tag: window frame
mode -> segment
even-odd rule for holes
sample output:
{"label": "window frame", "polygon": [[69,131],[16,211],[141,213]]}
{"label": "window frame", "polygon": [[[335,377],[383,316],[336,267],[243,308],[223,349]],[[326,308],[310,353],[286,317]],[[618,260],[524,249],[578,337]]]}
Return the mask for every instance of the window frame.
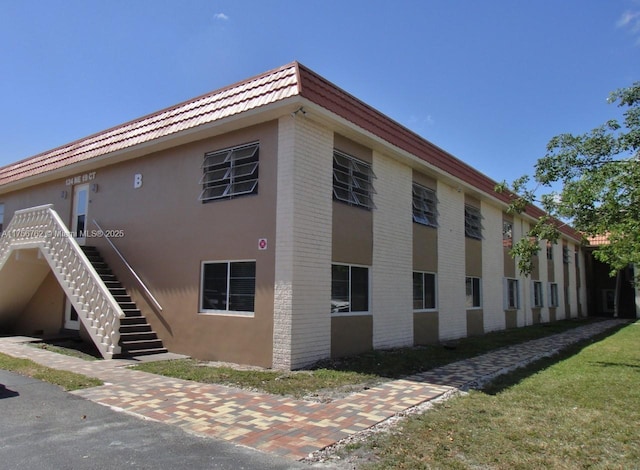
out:
{"label": "window frame", "polygon": [[531,293],[531,308],[544,308],[544,296],[543,283],[538,280],[532,280]]}
{"label": "window frame", "polygon": [[3,233],[4,227],[4,216],[5,208],[4,203],[1,203],[0,201],[0,234]]}
{"label": "window frame", "polygon": [[[371,164],[334,148],[332,158],[333,164],[333,168],[332,172],[333,178],[332,188],[333,200],[370,211],[376,208],[373,197],[376,193],[373,182],[376,177]],[[340,194],[343,190],[344,195]]]}
{"label": "window frame", "polygon": [[[344,263],[331,263],[331,304],[332,302],[331,311],[331,316],[348,316],[371,315],[371,271],[370,266]],[[333,270],[334,266],[340,266],[349,268],[348,283],[348,291],[349,295],[348,302],[348,306],[349,310],[341,312],[339,308],[334,311],[333,302],[334,281]],[[360,269],[367,269],[367,292],[366,294],[367,310],[352,310],[353,300],[353,284],[352,280],[353,278],[352,274],[353,268]]]}
{"label": "window frame", "polygon": [[502,231],[503,239],[503,247],[508,248],[513,248],[513,222],[507,220],[503,220],[503,227]]}
{"label": "window frame", "polygon": [[[242,260],[210,260],[201,262],[200,275],[200,287],[198,305],[198,314],[203,315],[232,316],[237,317],[255,317],[255,312],[257,288],[257,262],[253,259],[244,259]],[[231,282],[231,265],[240,263],[253,263],[255,273],[253,278],[254,282],[253,289],[253,311],[237,310],[229,310],[230,297],[233,295],[230,288]],[[226,309],[213,309],[204,307],[203,302],[205,287],[205,266],[215,264],[221,265],[226,264],[227,268],[226,279]]]}
{"label": "window frame", "polygon": [[[482,283],[482,278],[474,276],[465,276],[465,302],[466,310],[477,310],[483,308]],[[472,290],[471,295],[471,305],[468,304],[469,297],[467,285],[471,279],[471,286]],[[476,290],[474,287],[476,283],[477,280],[477,293],[478,305],[475,304],[476,296]]]}
{"label": "window frame", "polygon": [[[433,272],[425,271],[413,271],[412,281],[413,291],[413,312],[432,312],[438,310],[438,286],[437,273]],[[433,277],[432,286],[433,284],[433,307],[425,307],[426,294],[427,292],[425,288],[427,284],[426,285],[425,279],[427,275]],[[421,289],[422,293],[422,308],[416,308],[415,305],[416,298],[415,297],[415,275],[421,275],[422,281]]]}
{"label": "window frame", "polygon": [[[203,204],[215,201],[235,199],[239,197],[258,194],[260,158],[260,145],[259,140],[239,145],[212,151],[205,153],[202,168],[203,174],[199,183],[202,189],[198,198]],[[213,196],[205,197],[206,192],[220,187],[223,193]],[[249,190],[236,190],[236,185],[248,184]],[[240,152],[253,148],[253,152],[247,156],[243,156]],[[249,173],[237,174],[237,170],[244,167],[248,169]],[[223,176],[214,178],[210,177],[216,173]],[[223,157],[222,161],[216,163],[214,159]],[[207,164],[209,158],[215,162]]]}
{"label": "window frame", "polygon": [[[519,279],[513,278],[505,278],[504,287],[504,310],[518,310],[521,308],[520,287],[520,283]],[[512,305],[511,300],[512,300],[511,291],[512,286],[515,286],[515,305]]]}
{"label": "window frame", "polygon": [[465,213],[464,211],[465,219],[465,237],[480,240],[482,240],[482,218],[481,209],[469,204],[465,204]]}
{"label": "window frame", "polygon": [[554,257],[553,252],[553,243],[549,242],[547,242],[547,247],[546,245],[547,252],[546,256],[548,261],[553,261]]}
{"label": "window frame", "polygon": [[437,205],[438,201],[436,191],[432,189],[413,182],[412,185],[412,212],[413,222],[422,225],[429,227],[436,228],[438,227],[438,216]]}
{"label": "window frame", "polygon": [[549,293],[548,291],[549,299],[549,308],[558,308],[560,304],[559,303],[559,296],[558,283],[554,282],[549,282]]}

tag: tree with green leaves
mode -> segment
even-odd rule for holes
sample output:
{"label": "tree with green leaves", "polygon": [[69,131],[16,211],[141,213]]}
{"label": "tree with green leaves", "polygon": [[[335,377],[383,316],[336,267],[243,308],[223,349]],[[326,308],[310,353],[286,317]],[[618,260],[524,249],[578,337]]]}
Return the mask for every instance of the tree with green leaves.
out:
{"label": "tree with green leaves", "polygon": [[[615,103],[624,110],[622,122],[613,119],[582,135],[562,134],[552,138],[547,145],[547,153],[535,165],[534,184],[529,176],[523,176],[509,185],[505,182],[496,185],[496,192],[508,194],[510,199],[509,213],[523,213],[529,205],[538,205],[548,214],[538,218],[527,235],[513,245],[511,255],[517,258],[519,271],[528,276],[532,269],[532,258],[540,248],[539,240],[546,240],[554,244],[558,241],[560,221],[565,221],[586,237],[607,236],[609,243],[601,246],[594,253],[594,257],[610,266],[612,276],[630,264],[640,265],[640,82],[635,82],[632,86],[612,92],[609,98],[609,103]],[[537,197],[538,191],[548,189],[547,194]],[[558,192],[551,189],[557,186],[563,187]]]}

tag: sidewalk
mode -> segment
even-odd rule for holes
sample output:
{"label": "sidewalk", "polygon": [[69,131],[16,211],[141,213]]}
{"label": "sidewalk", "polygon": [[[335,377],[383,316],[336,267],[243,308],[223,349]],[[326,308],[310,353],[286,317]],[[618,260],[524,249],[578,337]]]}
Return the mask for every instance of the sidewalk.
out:
{"label": "sidewalk", "polygon": [[0,352],[16,357],[27,358],[52,368],[67,370],[98,378],[106,382],[103,386],[77,391],[71,393],[97,403],[148,419],[179,426],[187,431],[230,441],[234,443],[297,460],[351,435],[369,428],[405,410],[457,389],[465,389],[543,357],[552,355],[575,342],[588,338],[628,321],[611,319],[575,328],[569,331],[499,350],[381,385],[328,403],[317,403],[230,388],[226,386],[203,384],[158,376],[125,368],[132,361],[122,360],[86,361],[25,345],[32,338],[16,337],[0,338]]}

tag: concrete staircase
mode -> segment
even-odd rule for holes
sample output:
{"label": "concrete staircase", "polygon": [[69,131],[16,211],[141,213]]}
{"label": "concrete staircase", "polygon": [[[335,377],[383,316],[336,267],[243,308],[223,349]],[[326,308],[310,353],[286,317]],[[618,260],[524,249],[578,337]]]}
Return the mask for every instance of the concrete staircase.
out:
{"label": "concrete staircase", "polygon": [[168,352],[161,340],[131,298],[126,290],[105,262],[97,248],[90,246],[83,246],[83,251],[121,309],[125,316],[120,319],[120,337],[119,344],[121,348],[120,357],[129,357],[164,353]]}

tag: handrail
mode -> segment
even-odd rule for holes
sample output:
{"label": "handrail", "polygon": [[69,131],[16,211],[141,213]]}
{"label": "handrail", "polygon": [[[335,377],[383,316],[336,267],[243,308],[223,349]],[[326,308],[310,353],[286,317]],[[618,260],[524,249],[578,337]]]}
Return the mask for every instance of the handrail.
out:
{"label": "handrail", "polygon": [[145,284],[115,245],[107,235],[107,232],[104,231],[97,221],[93,218],[93,222],[109,244],[115,252],[120,258],[124,264],[130,272],[138,282],[148,297],[159,311],[163,311],[163,308]]}
{"label": "handrail", "polygon": [[24,249],[38,249],[46,260],[65,294],[78,313],[81,321],[103,357],[110,358],[121,353],[119,328],[120,320],[126,316],[120,306],[113,297],[101,278],[51,204],[16,211],[0,240],[0,270],[4,267],[12,252]]}

